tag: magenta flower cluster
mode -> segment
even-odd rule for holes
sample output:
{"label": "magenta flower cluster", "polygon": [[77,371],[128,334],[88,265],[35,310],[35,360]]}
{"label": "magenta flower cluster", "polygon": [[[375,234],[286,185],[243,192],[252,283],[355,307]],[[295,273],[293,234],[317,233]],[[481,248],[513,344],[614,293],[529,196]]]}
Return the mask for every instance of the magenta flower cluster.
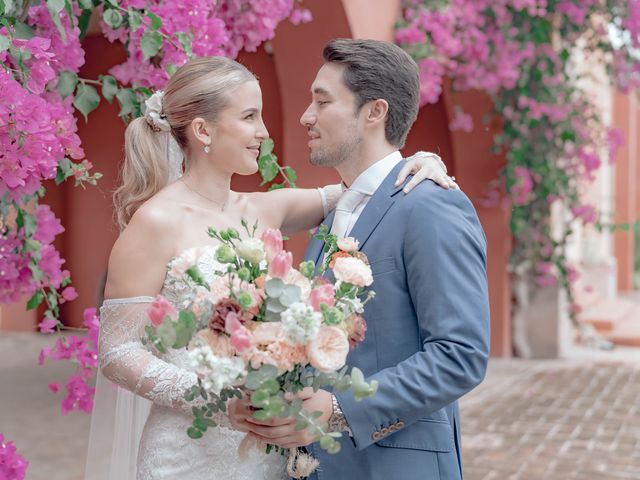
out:
{"label": "magenta flower cluster", "polygon": [[23,480],[26,474],[26,470],[28,466],[28,462],[18,453],[12,441],[5,440],[4,434],[0,433],[0,479],[13,480]]}
{"label": "magenta flower cluster", "polygon": [[13,480],[23,480],[26,474],[29,463],[17,452],[14,442],[7,441],[2,433],[0,433],[0,479]]}
{"label": "magenta flower cluster", "polygon": [[[512,206],[511,229],[517,239],[512,257],[513,266],[524,264],[531,265],[529,272],[540,286],[548,286],[559,282],[570,289],[577,276],[567,261],[565,251],[567,238],[554,243],[550,235],[550,204],[561,200],[572,219],[587,225],[599,225],[598,209],[583,202],[580,185],[594,180],[597,171],[605,161],[612,163],[624,139],[620,131],[607,128],[599,117],[592,95],[586,92],[579,80],[582,73],[573,60],[584,63],[604,62],[613,85],[627,92],[640,88],[640,62],[637,51],[640,46],[640,0],[404,0],[403,18],[396,29],[396,42],[412,55],[419,65],[421,77],[421,102],[425,104],[438,102],[445,85],[449,85],[454,101],[456,91],[479,90],[488,94],[494,102],[494,113],[505,127],[495,138],[495,152],[505,154],[507,161],[502,184],[489,185],[487,196],[481,203],[484,207],[503,205],[501,190],[506,190],[506,199]],[[453,131],[469,132],[473,130],[473,119],[456,105],[449,127]],[[572,315],[580,309],[572,307]]]}
{"label": "magenta flower cluster", "polygon": [[162,88],[168,80],[170,67],[177,67],[185,63],[189,57],[182,46],[176,39],[176,33],[187,33],[190,37],[192,51],[194,56],[224,55],[234,59],[241,50],[254,51],[263,43],[273,38],[278,24],[289,17],[294,25],[312,20],[309,10],[296,8],[294,0],[263,0],[259,2],[249,2],[245,0],[226,0],[218,2],[207,0],[191,0],[176,2],[164,0],[125,0],[119,3],[122,8],[146,9],[159,17],[163,21],[159,32],[172,41],[164,41],[162,48],[151,62],[144,60],[144,54],[141,43],[145,30],[139,27],[136,31],[121,27],[113,29],[103,21],[101,25],[106,37],[112,41],[118,40],[127,44],[128,56],[126,61],[112,68],[110,72],[117,80],[124,84],[135,84],[152,88]]}
{"label": "magenta flower cluster", "polygon": [[[94,388],[87,383],[92,379],[98,366],[98,349],[99,321],[94,307],[84,310],[84,320],[83,325],[87,330],[87,334],[83,336],[72,335],[59,338],[53,347],[46,347],[42,349],[39,358],[39,364],[42,365],[48,359],[56,361],[70,361],[77,365],[76,372],[68,378],[65,386],[66,394],[61,403],[61,410],[63,415],[74,410],[80,410],[90,414],[93,406],[93,400]],[[60,389],[60,385],[56,383],[50,383],[49,389],[56,394]]]}

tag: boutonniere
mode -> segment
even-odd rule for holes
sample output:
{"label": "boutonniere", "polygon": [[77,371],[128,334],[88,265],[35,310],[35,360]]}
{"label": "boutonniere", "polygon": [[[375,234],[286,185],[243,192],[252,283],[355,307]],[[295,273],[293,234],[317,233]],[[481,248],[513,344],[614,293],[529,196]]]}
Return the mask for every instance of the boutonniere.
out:
{"label": "boutonniere", "polygon": [[328,225],[321,225],[315,235],[315,238],[324,242],[323,252],[325,253],[325,259],[321,268],[321,273],[325,272],[329,269],[334,269],[336,263],[339,258],[353,257],[358,259],[368,266],[369,264],[367,256],[363,253],[358,251],[359,243],[354,237],[348,237],[338,238],[337,235],[330,233]]}

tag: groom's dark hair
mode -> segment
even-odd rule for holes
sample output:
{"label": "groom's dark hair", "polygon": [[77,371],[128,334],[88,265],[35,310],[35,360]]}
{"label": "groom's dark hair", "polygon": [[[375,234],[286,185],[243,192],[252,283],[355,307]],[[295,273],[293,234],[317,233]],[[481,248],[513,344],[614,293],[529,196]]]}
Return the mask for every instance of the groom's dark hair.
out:
{"label": "groom's dark hair", "polygon": [[373,100],[382,99],[386,100],[389,106],[385,127],[386,140],[394,146],[403,147],[410,129],[417,116],[420,93],[419,70],[414,60],[403,50],[395,44],[377,40],[335,39],[326,44],[323,51],[323,57],[326,63],[338,63],[345,66],[343,79],[345,84],[357,97],[356,112],[366,103]]}

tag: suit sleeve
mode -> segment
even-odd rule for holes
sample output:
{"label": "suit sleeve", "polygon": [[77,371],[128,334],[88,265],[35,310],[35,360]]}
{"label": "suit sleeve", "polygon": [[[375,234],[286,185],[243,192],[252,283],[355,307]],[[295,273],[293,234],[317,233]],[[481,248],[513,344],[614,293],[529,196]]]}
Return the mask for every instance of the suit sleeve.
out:
{"label": "suit sleeve", "polygon": [[486,240],[474,209],[464,193],[441,191],[422,196],[412,205],[404,237],[404,262],[410,296],[417,319],[422,342],[422,349],[397,365],[380,371],[367,379],[379,381],[379,391],[372,397],[356,402],[351,393],[335,394],[353,433],[353,441],[357,449],[363,449],[374,443],[373,433],[384,427],[401,421],[405,427],[455,401],[480,383],[485,375],[489,352],[489,330],[490,326],[486,270]]}

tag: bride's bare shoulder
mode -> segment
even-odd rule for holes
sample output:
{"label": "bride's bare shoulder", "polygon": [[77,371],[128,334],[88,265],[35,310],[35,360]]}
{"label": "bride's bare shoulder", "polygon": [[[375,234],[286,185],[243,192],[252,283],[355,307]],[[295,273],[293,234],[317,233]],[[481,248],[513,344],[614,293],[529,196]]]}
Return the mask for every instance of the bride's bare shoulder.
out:
{"label": "bride's bare shoulder", "polygon": [[146,202],[135,212],[127,226],[121,233],[113,246],[109,260],[107,285],[104,293],[107,298],[149,295],[156,295],[162,287],[166,272],[166,265],[175,253],[175,241],[176,217],[171,204],[154,198]]}

